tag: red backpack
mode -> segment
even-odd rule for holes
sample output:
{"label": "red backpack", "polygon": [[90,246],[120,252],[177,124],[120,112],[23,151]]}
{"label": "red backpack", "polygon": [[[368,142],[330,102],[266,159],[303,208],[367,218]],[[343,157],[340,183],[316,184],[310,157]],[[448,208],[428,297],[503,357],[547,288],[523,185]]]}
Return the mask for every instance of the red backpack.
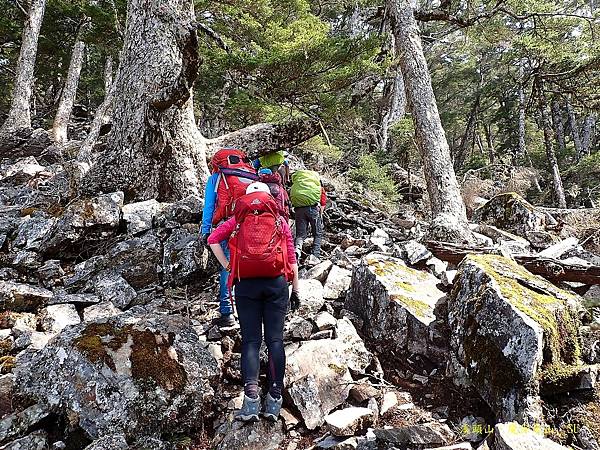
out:
{"label": "red backpack", "polygon": [[236,200],[245,194],[247,186],[258,179],[254,169],[246,155],[241,150],[235,149],[221,149],[212,157],[211,164],[212,173],[218,173],[219,177],[215,186],[217,194],[217,201],[212,220],[212,225],[217,225],[221,220],[226,219],[232,216]]}
{"label": "red backpack", "polygon": [[228,282],[230,290],[236,280],[248,278],[273,278],[284,274],[289,282],[293,279],[293,272],[288,260],[288,251],[286,239],[283,229],[283,222],[284,218],[279,215],[275,201],[271,195],[265,192],[255,192],[239,198],[236,204],[234,213],[237,225],[229,240],[231,270]]}
{"label": "red backpack", "polygon": [[265,174],[259,174],[258,181],[262,182],[268,185],[271,193],[276,202],[279,213],[287,220],[289,220],[290,214],[290,204],[289,197],[285,188],[282,183],[280,174],[276,172],[277,173]]}

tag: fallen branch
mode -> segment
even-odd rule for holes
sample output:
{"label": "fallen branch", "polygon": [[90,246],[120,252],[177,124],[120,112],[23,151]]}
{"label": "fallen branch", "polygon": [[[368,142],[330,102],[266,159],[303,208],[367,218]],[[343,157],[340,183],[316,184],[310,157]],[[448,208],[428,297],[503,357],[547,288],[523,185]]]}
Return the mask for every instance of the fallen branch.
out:
{"label": "fallen branch", "polygon": [[[590,285],[600,284],[600,267],[596,266],[586,266],[567,263],[559,260],[531,255],[513,255],[513,259],[518,263],[534,274],[540,275],[552,282],[560,282],[565,281],[578,282]],[[489,247],[477,247],[463,246],[456,244],[434,241],[429,241],[424,244],[431,251],[433,255],[440,259],[448,262],[457,265],[469,254],[501,254],[497,248]]]}

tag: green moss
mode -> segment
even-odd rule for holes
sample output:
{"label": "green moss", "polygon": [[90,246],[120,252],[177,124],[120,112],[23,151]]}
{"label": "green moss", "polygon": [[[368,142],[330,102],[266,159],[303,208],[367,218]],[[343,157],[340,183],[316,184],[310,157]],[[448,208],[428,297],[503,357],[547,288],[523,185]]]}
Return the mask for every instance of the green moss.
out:
{"label": "green moss", "polygon": [[532,274],[514,262],[504,257],[495,255],[470,255],[469,258],[482,268],[496,283],[505,299],[521,312],[531,318],[543,328],[545,340],[544,358],[546,363],[551,364],[555,363],[578,364],[581,353],[578,332],[578,319],[565,300],[576,298],[562,290],[560,294],[563,299],[551,294],[555,293],[559,289]]}
{"label": "green moss", "polygon": [[12,350],[13,346],[13,344],[10,339],[3,339],[5,340],[0,340],[0,357],[8,355],[11,350]]}
{"label": "green moss", "polygon": [[345,368],[333,363],[329,363],[328,367],[337,374],[341,376],[346,372],[346,369]]}
{"label": "green moss", "polygon": [[132,324],[119,329],[108,323],[95,323],[87,326],[82,333],[74,342],[76,348],[92,362],[104,364],[112,370],[116,371],[116,366],[108,350],[117,351],[131,339],[132,343],[130,359],[132,377],[137,380],[151,381],[169,391],[181,392],[187,381],[187,375],[184,368],[178,361],[172,347],[175,337],[174,333],[169,333],[167,336],[147,330],[138,330]]}
{"label": "green moss", "polygon": [[13,369],[15,365],[16,358],[13,356],[3,356],[1,357],[0,358],[0,374],[6,374],[12,372]]}
{"label": "green moss", "polygon": [[181,392],[185,387],[187,380],[187,375],[182,365],[169,352],[176,336],[171,332],[167,337],[154,333],[148,330],[133,332],[133,342],[131,358],[132,368],[132,375],[134,379],[152,380],[165,389],[169,391]]}
{"label": "green moss", "polygon": [[394,295],[390,295],[390,300],[400,303],[418,317],[432,317],[432,312],[431,307],[426,303],[420,300],[397,294],[392,294]]}

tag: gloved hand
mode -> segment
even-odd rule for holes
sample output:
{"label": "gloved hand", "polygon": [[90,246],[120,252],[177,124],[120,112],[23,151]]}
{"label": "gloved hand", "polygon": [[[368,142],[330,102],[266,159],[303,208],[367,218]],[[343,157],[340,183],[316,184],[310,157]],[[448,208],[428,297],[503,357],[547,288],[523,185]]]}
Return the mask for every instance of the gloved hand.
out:
{"label": "gloved hand", "polygon": [[299,308],[300,304],[300,299],[298,293],[295,291],[293,289],[290,298],[290,307],[291,311],[295,311]]}
{"label": "gloved hand", "polygon": [[209,234],[207,233],[203,233],[200,238],[200,242],[201,242],[203,246],[208,247],[208,240]]}

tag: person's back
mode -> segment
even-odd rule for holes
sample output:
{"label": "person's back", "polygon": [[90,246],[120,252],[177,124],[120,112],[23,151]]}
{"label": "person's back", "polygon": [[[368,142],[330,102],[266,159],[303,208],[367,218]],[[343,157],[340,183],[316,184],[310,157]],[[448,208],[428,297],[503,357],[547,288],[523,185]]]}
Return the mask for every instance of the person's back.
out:
{"label": "person's back", "polygon": [[[212,173],[207,182],[205,190],[205,196],[201,229],[203,243],[206,245],[211,229],[231,217],[236,200],[244,194],[248,185],[258,179],[250,162],[242,150],[227,148],[217,151],[211,161],[211,167]],[[235,325],[230,297],[227,287],[228,271],[222,270],[220,274],[219,285],[219,307],[220,317],[217,322],[218,326],[225,327]],[[224,252],[228,255],[228,248],[227,241],[223,241],[221,245]]]}
{"label": "person's back", "polygon": [[270,192],[276,201],[279,213],[287,220],[289,220],[290,214],[290,203],[288,194],[282,182],[280,174],[277,172],[273,173],[270,169],[260,169],[258,174],[260,183],[262,182],[268,185]]}
{"label": "person's back", "polygon": [[300,258],[304,241],[308,234],[308,228],[310,227],[314,238],[311,253],[315,263],[320,257],[323,229],[322,216],[326,203],[326,195],[324,190],[318,173],[310,170],[298,170],[292,176],[292,185],[290,193],[290,200],[293,207],[296,226],[296,235],[295,244],[296,258]]}
{"label": "person's back", "polygon": [[[277,212],[277,207],[267,185],[257,182],[248,187],[248,194],[238,199],[233,217],[219,226],[211,235],[208,241],[219,262],[230,272],[229,287],[235,286],[235,300],[242,334],[241,367],[244,384],[244,401],[242,407],[236,414],[236,419],[246,421],[258,421],[260,402],[258,383],[260,367],[260,348],[264,326],[264,339],[267,346],[269,360],[267,377],[269,384],[263,415],[271,420],[277,420],[282,403],[282,394],[285,366],[285,353],[283,343],[283,330],[285,317],[291,302],[293,310],[299,306],[298,287],[298,272],[291,233],[288,224]],[[230,260],[225,254],[218,242],[228,239],[231,253]],[[290,299],[287,281],[292,281],[292,295]]]}

